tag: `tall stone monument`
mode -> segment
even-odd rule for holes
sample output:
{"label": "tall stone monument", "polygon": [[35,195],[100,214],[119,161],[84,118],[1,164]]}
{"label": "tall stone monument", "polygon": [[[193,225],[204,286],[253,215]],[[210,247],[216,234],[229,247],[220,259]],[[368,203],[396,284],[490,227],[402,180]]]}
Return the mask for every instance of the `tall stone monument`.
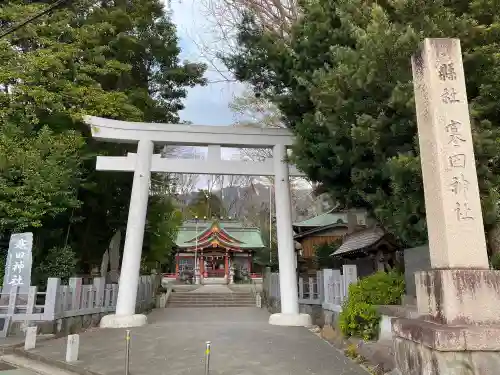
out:
{"label": "tall stone monument", "polygon": [[397,368],[402,375],[434,375],[497,374],[500,370],[500,271],[493,271],[489,269],[473,147],[460,43],[459,39],[425,39],[422,48],[412,58],[413,76],[428,229],[431,270],[415,273],[418,311],[425,316],[419,319],[395,319],[392,323]]}

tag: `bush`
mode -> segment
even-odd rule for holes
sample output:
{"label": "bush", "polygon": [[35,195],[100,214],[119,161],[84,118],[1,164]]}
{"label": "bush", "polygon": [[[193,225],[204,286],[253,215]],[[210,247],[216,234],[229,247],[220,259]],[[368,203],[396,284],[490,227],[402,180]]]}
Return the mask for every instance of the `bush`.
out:
{"label": "bush", "polygon": [[55,247],[50,249],[44,260],[40,263],[36,269],[36,273],[39,279],[39,282],[43,285],[47,280],[47,278],[54,277],[60,278],[64,281],[66,281],[75,274],[77,262],[76,255],[70,246],[65,246],[61,247]]}
{"label": "bush", "polygon": [[494,253],[491,257],[490,261],[491,267],[495,270],[500,270],[500,253]]}
{"label": "bush", "polygon": [[362,279],[356,284],[350,285],[349,289],[348,298],[344,303],[339,318],[340,329],[345,336],[353,336],[362,338],[367,341],[377,337],[380,317],[375,307],[377,305],[395,305],[400,304],[405,288],[404,279],[403,275],[394,271],[388,273],[380,272]]}
{"label": "bush", "polygon": [[359,355],[358,352],[357,347],[356,345],[351,343],[346,347],[344,351],[344,355],[352,359],[357,359]]}

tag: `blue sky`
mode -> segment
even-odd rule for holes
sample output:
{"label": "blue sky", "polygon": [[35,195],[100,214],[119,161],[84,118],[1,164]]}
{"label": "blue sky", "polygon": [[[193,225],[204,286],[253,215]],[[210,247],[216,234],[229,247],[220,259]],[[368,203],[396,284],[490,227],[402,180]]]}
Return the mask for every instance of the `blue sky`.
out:
{"label": "blue sky", "polygon": [[[210,45],[213,40],[214,44],[216,36],[209,31],[210,25],[206,19],[200,0],[172,0],[171,7],[173,13],[172,20],[177,26],[177,32],[180,39],[180,46],[182,50],[180,58],[185,60],[208,63],[209,67],[205,76],[209,81],[222,81],[221,75],[211,68],[202,45]],[[184,102],[185,108],[180,114],[182,120],[190,121],[197,125],[231,125],[234,121],[234,117],[228,106],[235,94],[242,92],[242,85],[234,82],[215,82],[203,87],[197,87],[189,89],[187,97]]]}

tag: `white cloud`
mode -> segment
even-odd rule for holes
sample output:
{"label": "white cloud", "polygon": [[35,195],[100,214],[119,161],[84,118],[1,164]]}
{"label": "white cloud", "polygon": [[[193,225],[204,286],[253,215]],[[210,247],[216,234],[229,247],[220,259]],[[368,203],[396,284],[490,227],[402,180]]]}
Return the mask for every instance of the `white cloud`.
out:
{"label": "white cloud", "polygon": [[198,125],[230,125],[234,123],[234,116],[228,106],[234,96],[240,94],[243,90],[243,85],[237,82],[226,82],[217,70],[225,71],[222,65],[212,57],[212,53],[207,53],[204,47],[217,44],[217,37],[206,16],[200,0],[172,0],[171,6],[172,16],[172,21],[176,24],[182,50],[180,59],[206,63],[209,67],[205,76],[210,83],[206,86],[189,89],[187,97],[184,102],[185,108],[180,114],[182,120],[190,121]]}
{"label": "white cloud", "polygon": [[[207,125],[211,126],[224,125],[233,125],[235,116],[229,108],[229,104],[235,95],[243,93],[244,85],[234,81],[228,82],[216,70],[226,73],[225,68],[219,61],[214,60],[212,54],[205,51],[205,47],[220,45],[217,40],[217,36],[213,31],[213,26],[208,21],[200,0],[171,0],[170,9],[172,13],[172,21],[177,27],[177,32],[181,49],[180,59],[196,62],[201,62],[207,64],[208,68],[205,76],[209,82],[208,86],[188,89],[188,96],[184,101],[185,109],[180,112],[181,120],[190,121],[196,125]],[[239,158],[239,150],[222,149],[222,159]],[[198,179],[197,188],[206,188],[213,176],[203,175]],[[197,150],[203,154],[207,151],[200,148]],[[229,74],[229,78],[234,78]]]}

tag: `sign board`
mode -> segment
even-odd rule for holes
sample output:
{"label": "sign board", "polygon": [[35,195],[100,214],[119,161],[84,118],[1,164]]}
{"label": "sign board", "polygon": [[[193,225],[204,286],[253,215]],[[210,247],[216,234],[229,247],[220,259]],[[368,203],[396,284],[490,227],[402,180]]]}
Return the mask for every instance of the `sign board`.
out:
{"label": "sign board", "polygon": [[8,253],[5,266],[5,271],[3,285],[4,294],[11,286],[15,286],[19,287],[19,293],[27,293],[31,284],[32,255],[33,237],[33,233],[29,232],[25,233],[18,233],[12,234],[10,239]]}

